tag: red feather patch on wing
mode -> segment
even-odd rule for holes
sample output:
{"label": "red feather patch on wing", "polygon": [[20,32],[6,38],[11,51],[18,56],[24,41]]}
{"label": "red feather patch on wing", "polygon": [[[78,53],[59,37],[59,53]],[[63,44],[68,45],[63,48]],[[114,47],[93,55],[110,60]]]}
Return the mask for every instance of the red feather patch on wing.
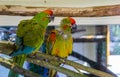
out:
{"label": "red feather patch on wing", "polygon": [[46,9],[48,10],[44,10],[44,12],[50,15],[53,15],[53,11],[50,9]]}
{"label": "red feather patch on wing", "polygon": [[49,38],[49,40],[54,41],[56,40],[56,33],[55,32],[51,32]]}

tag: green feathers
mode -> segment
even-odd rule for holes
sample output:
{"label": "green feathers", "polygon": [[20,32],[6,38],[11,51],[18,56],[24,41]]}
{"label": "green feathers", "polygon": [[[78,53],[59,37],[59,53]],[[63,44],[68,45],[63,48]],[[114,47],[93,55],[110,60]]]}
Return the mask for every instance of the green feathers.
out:
{"label": "green feathers", "polygon": [[61,20],[60,27],[64,32],[71,32],[71,23],[69,19],[70,18],[65,18]]}
{"label": "green feathers", "polygon": [[[13,59],[14,62],[18,64],[18,65],[22,67],[24,62],[26,58],[26,55],[31,53],[35,51],[39,51],[38,50],[42,44],[44,40],[44,37],[47,26],[50,21],[49,16],[48,14],[44,12],[41,12],[37,14],[31,19],[27,20],[23,20],[19,23],[17,31],[17,37],[20,38],[20,42],[22,43],[17,44],[16,42],[17,48],[17,50],[12,54],[10,55],[14,56]],[[9,76],[7,77],[19,77],[19,74],[16,73],[11,70],[10,69]]]}
{"label": "green feathers", "polygon": [[39,13],[32,18],[34,19],[29,20],[25,20],[21,21],[19,25],[18,24],[17,36],[22,37],[23,37],[24,42],[22,43],[25,45],[33,47],[39,49],[39,48],[43,42],[44,38],[45,31],[49,22],[49,18],[47,18],[48,16],[46,13],[42,12],[40,13]]}

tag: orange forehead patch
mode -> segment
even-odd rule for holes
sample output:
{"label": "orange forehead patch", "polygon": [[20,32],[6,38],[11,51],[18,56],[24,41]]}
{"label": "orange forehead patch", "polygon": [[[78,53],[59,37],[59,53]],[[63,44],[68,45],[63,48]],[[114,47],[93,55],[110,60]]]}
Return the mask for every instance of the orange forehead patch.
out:
{"label": "orange forehead patch", "polygon": [[48,10],[44,10],[44,12],[50,15],[53,15],[53,11],[49,9]]}
{"label": "orange forehead patch", "polygon": [[70,16],[69,19],[72,25],[76,23],[75,19],[71,18]]}

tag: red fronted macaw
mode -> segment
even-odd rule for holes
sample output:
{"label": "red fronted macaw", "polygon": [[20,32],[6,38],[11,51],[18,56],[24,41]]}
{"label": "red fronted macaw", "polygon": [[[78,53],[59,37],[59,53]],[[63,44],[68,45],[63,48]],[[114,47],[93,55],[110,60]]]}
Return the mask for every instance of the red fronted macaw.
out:
{"label": "red fronted macaw", "polygon": [[[46,31],[46,29],[48,25],[49,22],[50,24],[50,21],[54,19],[53,12],[52,10],[45,10],[37,14],[31,19],[27,20],[23,20],[19,23],[17,31],[17,35],[15,45],[16,43],[17,48],[18,49],[9,55],[13,57],[13,61],[18,64],[18,65],[22,67],[26,57],[26,55],[30,54],[36,51],[38,51],[42,44],[44,40],[44,36]],[[20,74],[13,72],[15,71],[10,70],[8,77],[18,77],[19,75]]]}
{"label": "red fronted macaw", "polygon": [[[46,48],[47,55],[48,54],[62,58],[67,58],[70,53],[71,55],[73,46],[73,41],[71,32],[72,30],[75,31],[77,29],[76,22],[73,18],[69,17],[65,17],[67,18],[62,19],[60,25],[60,30],[55,30],[51,31],[51,32],[48,37],[46,45],[47,50]],[[51,70],[50,68],[49,73],[49,77],[56,77],[56,71],[55,70]],[[60,65],[58,64],[60,63],[56,64],[56,65]]]}

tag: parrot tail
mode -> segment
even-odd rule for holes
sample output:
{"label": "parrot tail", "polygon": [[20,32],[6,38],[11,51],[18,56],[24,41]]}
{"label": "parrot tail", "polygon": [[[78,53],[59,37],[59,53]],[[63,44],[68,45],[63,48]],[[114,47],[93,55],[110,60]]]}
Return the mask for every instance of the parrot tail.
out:
{"label": "parrot tail", "polygon": [[[57,71],[53,69],[49,69],[49,77],[58,77],[57,72]],[[54,63],[54,65],[58,66],[62,65],[58,62],[55,62],[51,61],[51,64]]]}
{"label": "parrot tail", "polygon": [[[13,57],[13,62],[20,66],[21,67],[22,67],[26,58],[26,55],[21,55]],[[10,71],[8,75],[8,77],[19,77],[19,74],[11,70]]]}
{"label": "parrot tail", "polygon": [[36,73],[42,76],[43,77],[48,77],[48,69],[44,67],[31,63],[28,64],[28,69],[31,71]]}
{"label": "parrot tail", "polygon": [[57,77],[57,71],[55,70],[49,69],[49,77]]}
{"label": "parrot tail", "polygon": [[10,70],[8,77],[19,77],[19,74],[15,73],[14,71]]}

